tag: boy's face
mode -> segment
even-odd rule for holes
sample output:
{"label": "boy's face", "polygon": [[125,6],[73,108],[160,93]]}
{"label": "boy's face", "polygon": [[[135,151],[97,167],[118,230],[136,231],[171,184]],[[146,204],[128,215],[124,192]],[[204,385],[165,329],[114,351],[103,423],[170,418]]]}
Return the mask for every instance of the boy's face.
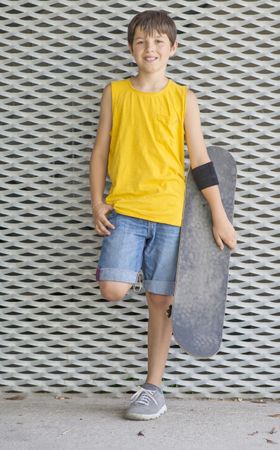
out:
{"label": "boy's face", "polygon": [[152,35],[148,35],[142,30],[137,27],[135,31],[133,42],[129,47],[131,54],[132,54],[139,69],[145,72],[156,72],[161,69],[164,70],[170,57],[174,55],[178,45],[177,40],[172,47],[167,34],[160,34],[155,30]]}

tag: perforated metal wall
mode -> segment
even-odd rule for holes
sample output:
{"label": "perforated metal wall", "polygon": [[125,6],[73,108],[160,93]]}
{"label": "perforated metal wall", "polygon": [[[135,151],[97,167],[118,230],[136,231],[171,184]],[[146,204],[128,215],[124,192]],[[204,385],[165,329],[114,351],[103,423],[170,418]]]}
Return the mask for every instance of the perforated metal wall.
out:
{"label": "perforated metal wall", "polygon": [[146,347],[147,309],[144,294],[135,294],[118,304],[109,304],[101,297],[94,278],[101,240],[95,233],[92,224],[88,172],[91,149],[96,129],[102,89],[109,80],[121,78],[135,73],[126,45],[126,27],[133,15],[143,9],[164,7],[177,22],[179,49],[169,66],[169,76],[195,90],[199,100],[204,135],[207,145],[219,145],[229,150],[237,161],[238,173],[234,224],[238,233],[238,249],[231,257],[230,274],[223,343],[219,353],[210,359],[197,359],[182,353],[173,340],[165,375],[165,391],[177,396],[192,395],[204,397],[264,397],[279,398],[279,257],[279,143],[278,139],[279,101],[279,2],[275,1],[58,1],[20,1],[1,1],[0,53],[1,65],[1,304],[1,376],[0,387],[1,391],[111,392],[115,395],[130,391],[144,379],[146,371]]}

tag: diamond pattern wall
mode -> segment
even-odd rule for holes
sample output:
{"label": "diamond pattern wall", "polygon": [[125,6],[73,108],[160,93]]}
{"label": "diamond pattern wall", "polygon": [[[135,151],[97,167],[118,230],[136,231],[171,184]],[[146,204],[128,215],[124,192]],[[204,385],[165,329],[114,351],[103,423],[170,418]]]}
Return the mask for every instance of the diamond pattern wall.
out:
{"label": "diamond pattern wall", "polygon": [[169,76],[195,90],[199,100],[204,135],[207,145],[219,145],[229,150],[237,161],[238,173],[234,224],[238,233],[238,248],[231,258],[229,284],[223,343],[220,352],[211,358],[199,359],[183,354],[173,340],[165,375],[165,390],[175,396],[193,395],[199,397],[260,397],[279,398],[279,253],[279,129],[279,3],[275,1],[93,1],[1,1],[0,53],[1,91],[1,285],[0,320],[2,373],[0,387],[1,391],[110,392],[115,395],[130,391],[144,379],[146,371],[146,350],[147,308],[144,294],[131,292],[121,303],[111,304],[101,298],[94,276],[101,242],[92,225],[89,185],[89,161],[96,130],[102,90],[109,80],[122,78],[136,73],[126,43],[126,27],[132,16],[143,9],[164,7],[176,21],[180,46],[176,55],[169,63]]}

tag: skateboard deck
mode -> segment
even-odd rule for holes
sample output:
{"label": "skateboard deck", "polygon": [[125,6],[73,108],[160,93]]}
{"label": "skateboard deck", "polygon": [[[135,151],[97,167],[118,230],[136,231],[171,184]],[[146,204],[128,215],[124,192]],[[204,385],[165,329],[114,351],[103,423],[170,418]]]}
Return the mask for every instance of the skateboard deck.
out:
{"label": "skateboard deck", "polygon": [[[212,230],[212,219],[211,210],[206,199],[196,185],[190,169],[187,174],[184,213],[181,231],[177,266],[175,290],[172,311],[173,334],[176,341],[182,349],[193,356],[202,357],[208,357],[217,353],[220,347],[222,339],[229,270],[230,250],[228,246],[224,244],[224,249],[220,250],[216,243]],[[234,199],[236,184],[236,164],[234,159],[228,151],[221,148],[212,146],[207,149],[210,158],[214,165],[219,182],[219,188],[224,208],[231,223],[233,223]]]}

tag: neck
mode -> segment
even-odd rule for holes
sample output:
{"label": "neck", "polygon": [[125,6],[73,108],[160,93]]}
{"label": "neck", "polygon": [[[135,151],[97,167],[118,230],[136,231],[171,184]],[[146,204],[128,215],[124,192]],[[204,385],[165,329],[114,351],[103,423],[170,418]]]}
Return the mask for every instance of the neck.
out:
{"label": "neck", "polygon": [[135,77],[131,77],[134,86],[139,89],[145,91],[156,91],[160,90],[164,88],[168,81],[168,79],[164,73],[162,74],[154,73],[148,74],[138,73]]}

